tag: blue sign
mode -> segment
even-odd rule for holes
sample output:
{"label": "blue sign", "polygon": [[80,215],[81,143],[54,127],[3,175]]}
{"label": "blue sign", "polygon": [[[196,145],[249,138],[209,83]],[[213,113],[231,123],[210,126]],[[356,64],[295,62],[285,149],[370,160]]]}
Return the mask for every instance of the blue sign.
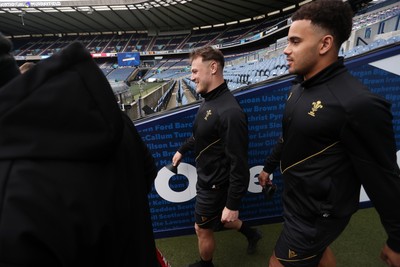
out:
{"label": "blue sign", "polygon": [[140,56],[139,52],[133,52],[131,53],[117,53],[118,65],[119,66],[131,66],[131,67],[140,65]]}

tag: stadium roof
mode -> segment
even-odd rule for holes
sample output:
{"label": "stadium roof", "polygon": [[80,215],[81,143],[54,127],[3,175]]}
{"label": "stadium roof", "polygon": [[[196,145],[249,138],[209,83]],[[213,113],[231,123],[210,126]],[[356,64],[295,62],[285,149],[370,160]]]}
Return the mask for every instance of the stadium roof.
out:
{"label": "stadium roof", "polygon": [[62,0],[54,1],[37,0],[25,1],[8,1],[0,0],[0,31],[9,36],[56,34],[81,33],[109,33],[140,32],[144,31],[156,34],[163,32],[171,33],[179,31],[186,31],[201,27],[225,25],[237,22],[243,22],[247,20],[272,16],[298,7],[300,3],[309,2],[309,0],[282,0],[173,0],[113,0],[77,1],[73,0],[67,1]]}

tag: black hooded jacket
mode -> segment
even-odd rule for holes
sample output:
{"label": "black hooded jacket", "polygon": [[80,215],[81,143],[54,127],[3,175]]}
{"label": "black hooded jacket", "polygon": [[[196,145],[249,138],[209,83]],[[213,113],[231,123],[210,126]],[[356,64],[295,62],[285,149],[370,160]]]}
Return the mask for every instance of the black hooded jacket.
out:
{"label": "black hooded jacket", "polygon": [[131,120],[119,110],[109,83],[90,55],[80,43],[73,43],[59,53],[39,63],[26,73],[14,79],[0,89],[0,266],[144,266],[158,266],[147,195],[157,174],[154,160],[135,128]]}

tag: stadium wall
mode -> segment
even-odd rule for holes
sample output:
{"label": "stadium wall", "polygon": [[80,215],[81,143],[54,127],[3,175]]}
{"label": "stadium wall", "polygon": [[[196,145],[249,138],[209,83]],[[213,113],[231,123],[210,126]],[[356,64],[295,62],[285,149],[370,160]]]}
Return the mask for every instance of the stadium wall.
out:
{"label": "stadium wall", "polygon": [[[186,155],[178,168],[178,176],[163,167],[171,162],[172,157],[182,142],[191,135],[192,124],[200,102],[194,103],[134,122],[143,139],[151,151],[157,163],[159,171],[153,188],[149,196],[153,225],[156,237],[176,236],[193,233],[193,217],[196,176],[193,154]],[[250,183],[247,194],[244,198],[240,210],[240,215],[242,219],[254,225],[280,221],[282,211],[281,198],[282,183],[279,171],[274,174],[274,183],[278,185],[278,190],[274,197],[271,201],[266,202],[261,192],[261,188],[257,183],[257,176],[263,166],[264,160],[271,150],[280,134],[282,114],[293,76],[285,75],[274,80],[258,84],[233,92],[235,96],[247,114],[249,123],[249,151]],[[374,92],[384,97],[392,103],[393,121],[397,145],[400,149],[400,70],[399,66],[400,58],[400,46],[392,45],[363,54],[345,61],[351,73],[357,77]],[[370,206],[369,200],[363,189],[360,198],[360,207]]]}

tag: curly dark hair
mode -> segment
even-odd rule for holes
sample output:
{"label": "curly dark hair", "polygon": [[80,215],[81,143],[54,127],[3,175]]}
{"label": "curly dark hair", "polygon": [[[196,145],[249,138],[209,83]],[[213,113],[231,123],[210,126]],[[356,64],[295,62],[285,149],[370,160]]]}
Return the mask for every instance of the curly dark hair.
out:
{"label": "curly dark hair", "polygon": [[201,56],[203,61],[215,60],[223,69],[224,67],[224,56],[222,52],[218,49],[208,45],[196,49],[191,52],[189,56],[190,63],[191,62],[196,58]]}
{"label": "curly dark hair", "polygon": [[294,13],[291,18],[292,21],[301,20],[310,20],[312,24],[320,27],[326,30],[334,37],[335,43],[338,49],[350,36],[352,29],[353,12],[351,7],[348,3],[341,0],[317,0],[306,4],[303,6]]}

